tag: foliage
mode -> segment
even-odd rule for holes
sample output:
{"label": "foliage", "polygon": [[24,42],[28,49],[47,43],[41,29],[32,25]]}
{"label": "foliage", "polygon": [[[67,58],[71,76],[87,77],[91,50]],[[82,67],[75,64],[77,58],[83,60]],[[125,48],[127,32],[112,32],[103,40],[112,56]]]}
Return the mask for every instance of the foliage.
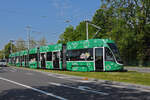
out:
{"label": "foliage", "polygon": [[[26,46],[28,46],[28,42],[24,40],[21,38],[20,38],[14,42],[16,43],[14,44],[10,42],[9,43],[5,45],[4,49],[0,51],[0,59],[4,58],[4,56],[7,60],[9,56],[10,52],[11,54],[11,49],[12,47],[12,52],[15,52],[25,50],[29,47]],[[38,46],[42,46],[46,45],[46,39],[44,37],[39,40],[41,41],[38,42],[33,38],[31,36],[30,41],[30,48],[34,48]]]}
{"label": "foliage", "polygon": [[31,37],[30,40],[30,45],[29,43],[30,46],[28,47],[33,48],[37,47],[37,43],[36,40],[33,39],[35,38]]}
{"label": "foliage", "polygon": [[17,51],[27,50],[25,49],[27,49],[25,41],[21,38],[20,37],[17,41],[16,39],[16,45]]}
{"label": "foliage", "polygon": [[67,43],[69,41],[73,41],[74,39],[74,30],[73,26],[69,26],[65,29],[64,33],[61,34],[59,38],[60,38],[58,41],[58,43]]}
{"label": "foliage", "polygon": [[[15,45],[9,42],[9,43],[5,45],[3,52],[3,54],[4,54],[6,59],[8,59],[9,55],[11,52],[12,51],[12,52],[16,52],[16,50],[17,50]],[[12,49],[13,50],[11,50],[11,49]]]}
{"label": "foliage", "polygon": [[[150,59],[150,32],[150,0],[101,0],[102,4],[98,10],[95,13],[91,21],[94,24],[100,27],[101,27],[101,29],[97,35],[96,38],[108,38],[114,40],[118,46],[119,49],[123,60],[126,65],[144,65],[147,63],[144,61],[149,61]],[[84,40],[86,39],[86,25],[84,21],[83,21],[78,25],[77,25],[75,29],[72,27],[67,27],[64,33],[61,34],[59,42],[64,43],[69,42],[67,41]],[[97,30],[89,25],[89,38],[93,38],[93,36],[96,31]]]}
{"label": "foliage", "polygon": [[3,59],[4,57],[4,50],[1,50],[0,53],[0,59]]}
{"label": "foliage", "polygon": [[39,46],[45,46],[47,42],[45,37],[43,37],[39,40],[38,45]]}

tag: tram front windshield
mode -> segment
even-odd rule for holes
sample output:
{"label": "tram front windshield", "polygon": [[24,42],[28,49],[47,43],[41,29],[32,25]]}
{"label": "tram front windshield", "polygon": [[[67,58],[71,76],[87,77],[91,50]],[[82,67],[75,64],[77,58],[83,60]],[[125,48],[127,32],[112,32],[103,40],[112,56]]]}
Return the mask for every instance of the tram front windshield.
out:
{"label": "tram front windshield", "polygon": [[120,55],[119,51],[117,47],[114,43],[108,43],[108,44],[110,48],[114,54],[115,58],[116,58],[117,62],[122,64],[123,62],[120,57]]}

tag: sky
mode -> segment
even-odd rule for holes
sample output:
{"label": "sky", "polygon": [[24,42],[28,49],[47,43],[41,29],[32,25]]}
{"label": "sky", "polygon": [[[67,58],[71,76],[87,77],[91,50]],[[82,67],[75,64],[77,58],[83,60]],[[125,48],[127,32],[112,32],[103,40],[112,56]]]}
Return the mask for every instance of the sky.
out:
{"label": "sky", "polygon": [[55,44],[59,38],[59,35],[64,32],[65,28],[70,25],[76,26],[81,22],[79,21],[87,20],[85,19],[91,20],[93,16],[97,9],[99,9],[101,3],[100,0],[0,0],[0,49],[3,49],[6,44],[11,40],[16,40],[20,38],[24,39],[26,42],[27,38],[27,28],[25,27],[29,26],[31,27],[31,31],[30,36],[34,38],[35,40],[39,40],[40,38],[44,37],[46,38],[48,43],[53,43]]}

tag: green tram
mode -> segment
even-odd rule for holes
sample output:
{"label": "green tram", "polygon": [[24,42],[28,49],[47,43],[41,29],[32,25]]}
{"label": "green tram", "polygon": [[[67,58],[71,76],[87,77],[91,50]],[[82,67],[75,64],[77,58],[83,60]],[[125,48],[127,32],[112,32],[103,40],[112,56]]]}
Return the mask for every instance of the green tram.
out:
{"label": "green tram", "polygon": [[15,64],[17,67],[21,66],[21,59],[20,52],[16,52],[15,55]]}
{"label": "green tram", "polygon": [[28,65],[28,50],[23,50],[25,51],[21,51],[20,54],[20,64],[21,62],[20,66],[23,67],[27,67]]}
{"label": "green tram", "polygon": [[62,63],[61,58],[62,44],[55,44],[57,45],[53,45],[43,46],[39,48],[40,54],[39,52],[40,56],[39,65],[40,68],[49,69],[58,69],[62,70]]}
{"label": "green tram", "polygon": [[33,49],[29,49],[29,54],[28,58],[29,64],[29,68],[36,68],[34,69],[38,68],[38,48],[31,48]]}
{"label": "green tram", "polygon": [[16,65],[15,62],[16,62],[15,59],[15,53],[11,53],[9,56],[9,65],[11,65],[15,66]]}
{"label": "green tram", "polygon": [[[36,48],[29,49],[27,52],[27,50],[15,53],[15,55],[13,54],[10,55],[10,65],[20,66],[25,67],[33,68],[50,69],[64,70],[73,71],[85,71],[83,72],[90,71],[119,71],[123,70],[123,63],[120,57],[120,55],[116,45],[114,41],[107,39],[91,39],[89,40],[75,41],[69,42],[66,44],[57,44],[53,45],[43,46]],[[15,60],[12,59],[16,58],[15,59]]]}

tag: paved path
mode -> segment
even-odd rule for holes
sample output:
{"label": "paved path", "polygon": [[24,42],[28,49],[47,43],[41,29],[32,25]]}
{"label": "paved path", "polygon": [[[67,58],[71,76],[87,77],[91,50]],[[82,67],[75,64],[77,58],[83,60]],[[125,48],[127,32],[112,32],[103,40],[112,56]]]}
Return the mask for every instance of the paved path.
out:
{"label": "paved path", "polygon": [[150,73],[150,68],[146,68],[134,67],[126,67],[124,68],[130,71],[134,71],[141,72]]}
{"label": "paved path", "polygon": [[90,79],[88,80],[83,80],[83,77],[78,77],[66,75],[56,74],[44,72],[27,70],[25,69],[11,67],[8,67],[0,69],[0,100],[114,100],[150,100],[150,87],[146,87],[137,85],[127,84],[122,83],[114,82],[99,80]]}

